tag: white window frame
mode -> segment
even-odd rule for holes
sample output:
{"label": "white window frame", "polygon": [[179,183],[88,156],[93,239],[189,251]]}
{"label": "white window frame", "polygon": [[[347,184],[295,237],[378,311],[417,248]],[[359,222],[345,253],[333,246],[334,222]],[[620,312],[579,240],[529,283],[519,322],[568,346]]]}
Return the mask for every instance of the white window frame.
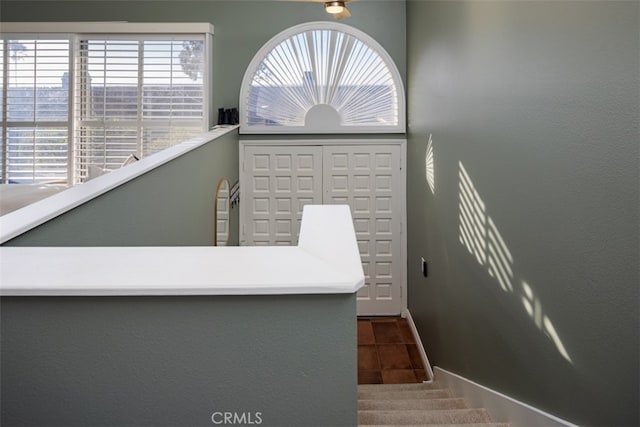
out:
{"label": "white window frame", "polygon": [[[27,39],[50,38],[60,38],[69,39],[70,44],[69,61],[70,59],[68,122],[55,122],[56,127],[63,127],[68,126],[67,171],[67,180],[71,185],[78,182],[74,165],[74,142],[77,123],[75,123],[75,76],[77,69],[77,46],[80,39],[94,36],[98,37],[123,35],[148,36],[175,36],[204,35],[204,45],[205,58],[203,74],[203,133],[210,129],[210,112],[212,77],[212,37],[214,33],[214,26],[209,23],[139,23],[117,22],[8,22],[0,24],[0,34],[4,39],[17,38]],[[3,122],[6,123],[6,105],[3,105]],[[3,126],[2,141],[6,141],[6,126]],[[5,69],[3,86],[6,87],[8,73]],[[3,157],[3,163],[7,160]]]}
{"label": "white window frame", "polygon": [[[67,132],[67,172],[66,176],[67,182],[71,176],[72,140],[73,125],[72,127],[73,115],[69,100],[69,105],[66,121],[52,121],[38,120],[34,113],[34,120],[30,121],[22,121],[24,120],[12,121],[8,120],[8,104],[3,92],[2,99],[3,104],[1,121],[2,125],[2,130],[1,135],[2,141],[6,141],[8,133],[8,128],[66,128]],[[68,74],[71,80],[73,65],[73,47],[71,36],[66,33],[49,33],[45,34],[37,33],[30,33],[8,32],[2,23],[2,29],[1,34],[4,42],[2,47],[6,52],[7,46],[6,40],[24,39],[33,40],[68,40],[68,55],[69,59]],[[3,143],[0,149],[3,149],[2,158],[2,178],[3,182],[7,173],[8,161],[8,148]],[[7,72],[8,58],[3,56],[4,66],[2,87],[4,91],[9,91],[9,73]],[[68,99],[71,100],[73,88],[70,80],[68,87]]]}
{"label": "white window frame", "polygon": [[[255,55],[247,68],[241,84],[239,104],[240,108],[240,133],[247,134],[377,134],[406,133],[406,111],[404,87],[401,76],[393,60],[386,50],[372,37],[360,30],[345,24],[328,21],[316,21],[297,25],[286,29],[269,40]],[[274,126],[250,124],[248,115],[249,111],[249,95],[254,77],[260,65],[270,52],[283,42],[300,33],[316,30],[327,30],[345,33],[357,39],[379,56],[387,67],[395,87],[397,99],[397,109],[398,121],[396,125],[381,125],[319,126],[303,126],[281,125]]]}

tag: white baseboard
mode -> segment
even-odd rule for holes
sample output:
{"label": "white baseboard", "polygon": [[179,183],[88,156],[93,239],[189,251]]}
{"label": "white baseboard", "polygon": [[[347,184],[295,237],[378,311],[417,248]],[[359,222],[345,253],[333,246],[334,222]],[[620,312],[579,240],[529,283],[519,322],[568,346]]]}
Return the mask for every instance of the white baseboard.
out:
{"label": "white baseboard", "polygon": [[408,309],[405,308],[401,314],[403,318],[406,318],[413,335],[424,366],[426,374],[428,380],[425,382],[432,382],[434,379],[434,373],[431,366],[425,351],[424,347],[420,338],[414,322]]}
{"label": "white baseboard", "polygon": [[435,366],[435,377],[437,381],[442,383],[452,390],[457,396],[464,397],[473,407],[485,407],[495,422],[509,422],[513,427],[536,426],[553,427],[557,426],[570,427],[577,427],[576,425],[498,392],[476,383],[458,375]]}

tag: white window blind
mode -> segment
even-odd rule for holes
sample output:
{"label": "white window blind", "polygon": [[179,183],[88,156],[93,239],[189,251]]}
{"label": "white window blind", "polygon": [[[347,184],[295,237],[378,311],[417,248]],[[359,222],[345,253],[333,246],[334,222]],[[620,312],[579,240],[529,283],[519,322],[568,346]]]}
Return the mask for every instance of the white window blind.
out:
{"label": "white window blind", "polygon": [[68,172],[68,140],[70,125],[69,108],[70,40],[26,39],[15,39],[10,38],[2,40],[2,147],[2,183],[36,183],[67,180]]}
{"label": "white window blind", "polygon": [[5,152],[5,148],[6,136],[5,131],[6,117],[4,112],[5,98],[6,100],[5,93],[6,84],[5,77],[6,77],[5,70],[5,60],[4,62],[5,54],[5,41],[0,38],[0,92],[1,96],[0,109],[0,136],[2,140],[2,144],[0,147],[0,183],[5,183],[5,162],[6,157]]}
{"label": "white window blind", "polygon": [[117,38],[109,37],[81,37],[79,45],[79,68],[77,74],[75,175],[81,180],[86,176],[90,164],[107,169],[116,169],[132,154],[141,157],[158,151],[185,140],[206,130],[204,99],[204,36],[174,37],[146,37],[122,36]]}
{"label": "white window blind", "polygon": [[185,30],[184,34],[163,34],[157,30],[162,24],[155,24],[144,34],[128,34],[116,25],[117,34],[89,35],[62,33],[0,34],[0,133],[2,137],[0,156],[2,183],[83,182],[87,177],[90,164],[105,170],[117,169],[133,154],[140,158],[179,143],[208,129],[208,81],[207,32],[200,33],[192,24],[171,24],[170,29]]}
{"label": "white window blind", "polygon": [[404,132],[404,98],[401,78],[391,58],[377,42],[364,33],[343,24],[327,22],[317,22],[298,25],[282,32],[268,42],[256,55],[247,69],[241,89],[241,133],[379,133]]}

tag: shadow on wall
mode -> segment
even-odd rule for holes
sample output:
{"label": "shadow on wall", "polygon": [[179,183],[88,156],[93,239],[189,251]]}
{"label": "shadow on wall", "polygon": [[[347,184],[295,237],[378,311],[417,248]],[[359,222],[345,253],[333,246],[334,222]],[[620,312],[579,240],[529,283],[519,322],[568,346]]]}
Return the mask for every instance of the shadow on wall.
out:
{"label": "shadow on wall", "polygon": [[[513,269],[514,259],[499,230],[491,217],[487,213],[487,208],[462,162],[459,162],[459,241],[477,261],[480,265],[487,268],[488,274],[496,280],[501,289],[521,303],[524,309],[535,325],[555,346],[559,354],[570,363],[573,362],[551,320],[544,311],[541,301],[536,295],[532,286],[524,279],[516,276]],[[429,159],[429,145],[426,152]],[[427,170],[427,181],[430,174]]]}

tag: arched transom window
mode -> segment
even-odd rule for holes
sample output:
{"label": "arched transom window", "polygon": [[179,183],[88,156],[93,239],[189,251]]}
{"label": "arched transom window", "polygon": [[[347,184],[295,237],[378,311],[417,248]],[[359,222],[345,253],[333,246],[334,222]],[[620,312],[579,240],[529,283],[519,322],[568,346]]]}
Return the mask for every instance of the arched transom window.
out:
{"label": "arched transom window", "polygon": [[377,42],[364,33],[344,24],[329,22],[313,22],[293,27],[275,36],[255,55],[244,76],[240,97],[240,133],[403,133],[405,128],[404,92],[400,76],[390,56]]}

